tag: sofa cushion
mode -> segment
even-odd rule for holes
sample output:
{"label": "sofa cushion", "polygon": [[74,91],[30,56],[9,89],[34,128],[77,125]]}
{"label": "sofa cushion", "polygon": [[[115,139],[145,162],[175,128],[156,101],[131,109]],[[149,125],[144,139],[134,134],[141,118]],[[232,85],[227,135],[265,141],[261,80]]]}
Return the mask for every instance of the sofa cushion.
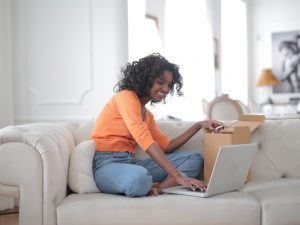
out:
{"label": "sofa cushion", "polygon": [[63,201],[57,208],[57,225],[63,225],[67,224],[78,225],[87,224],[91,225],[106,224],[121,225],[125,224],[136,225],[197,225],[201,224],[210,225],[230,224],[231,225],[256,225],[260,224],[260,214],[261,208],[256,199],[246,193],[238,192],[233,192],[211,197],[206,199],[202,198],[187,196],[165,194],[158,196],[133,198],[129,198],[124,196],[101,193],[95,193],[86,195],[82,194],[72,194],[68,196]]}
{"label": "sofa cushion", "polygon": [[262,207],[261,225],[282,225],[284,224],[289,225],[296,224],[300,224],[300,218],[299,214],[300,210],[300,183],[298,179],[282,179],[274,181],[264,181],[258,182],[254,184],[249,184],[243,189],[254,197],[260,202]]}
{"label": "sofa cushion", "polygon": [[66,122],[64,123],[65,127],[67,127],[73,135],[74,140],[76,145],[84,141],[92,139],[91,138],[92,131],[95,123],[95,121],[93,120],[87,120],[89,121],[73,122]]}
{"label": "sofa cushion", "polygon": [[82,142],[75,147],[73,151],[71,156],[69,169],[68,180],[68,184],[71,190],[77,193],[84,193],[99,192],[99,191],[94,181],[92,169],[92,163],[95,151],[95,142],[92,140],[88,140]]}
{"label": "sofa cushion", "polygon": [[300,186],[300,179],[284,178],[281,179],[267,180],[253,180],[248,183],[246,183],[242,190],[242,191],[246,192],[250,192],[266,189],[277,187],[299,186]]}
{"label": "sofa cushion", "polygon": [[78,144],[84,141],[91,139],[91,136],[92,130],[94,126],[95,122],[94,120],[89,120],[91,121],[88,121],[77,124],[77,128],[74,131],[74,135],[75,143]]}

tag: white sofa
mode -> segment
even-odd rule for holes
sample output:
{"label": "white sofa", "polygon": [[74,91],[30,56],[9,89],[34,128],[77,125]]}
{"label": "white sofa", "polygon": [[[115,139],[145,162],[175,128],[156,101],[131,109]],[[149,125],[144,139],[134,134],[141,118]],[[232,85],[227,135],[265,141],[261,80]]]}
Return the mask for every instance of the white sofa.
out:
{"label": "white sofa", "polygon": [[[0,195],[7,196],[19,197],[20,217],[20,225],[100,225],[116,225],[120,224],[131,225],[163,225],[193,225],[220,225],[300,225],[300,120],[266,120],[252,135],[252,142],[256,142],[259,149],[251,166],[252,181],[245,185],[244,190],[224,194],[205,199],[195,197],[163,194],[159,196],[153,197],[130,198],[122,196],[99,193],[91,193],[79,194],[70,192],[67,188],[70,159],[75,146],[89,138],[93,122],[81,123],[40,123],[6,127],[0,130]],[[193,122],[160,121],[159,125],[170,137],[174,136],[190,126]],[[181,148],[202,152],[203,134],[201,131]],[[142,157],[139,151],[138,157]]]}

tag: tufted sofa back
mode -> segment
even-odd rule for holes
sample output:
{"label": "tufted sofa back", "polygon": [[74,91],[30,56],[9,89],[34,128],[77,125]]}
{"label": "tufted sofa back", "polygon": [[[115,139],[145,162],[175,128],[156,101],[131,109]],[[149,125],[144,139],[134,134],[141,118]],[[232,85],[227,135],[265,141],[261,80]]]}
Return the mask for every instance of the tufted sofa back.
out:
{"label": "tufted sofa back", "polygon": [[[253,180],[286,178],[300,178],[300,119],[287,119],[285,120],[267,120],[254,131],[251,138],[253,143],[257,143],[258,147],[258,151],[251,165],[251,176]],[[159,121],[158,126],[170,137],[175,137],[192,125],[195,122],[177,122]],[[200,131],[188,142],[180,148],[183,150],[192,150],[203,152],[203,132]],[[140,150],[138,150],[137,154],[141,159],[148,156]],[[231,124],[230,120],[227,124]]]}
{"label": "tufted sofa back", "polygon": [[[285,120],[267,120],[252,133],[252,142],[258,144],[258,151],[252,163],[251,169],[252,179],[258,180],[263,179],[275,179],[284,177],[289,178],[300,178],[300,120],[296,119],[287,119]],[[174,137],[180,134],[194,124],[194,122],[166,121],[158,121],[157,123],[161,130],[166,133],[167,136]],[[90,134],[93,128],[94,122],[90,121],[91,122],[73,124],[73,132],[75,143],[77,144],[90,138]],[[203,132],[200,131],[188,142],[179,149],[181,150],[187,150],[203,152]],[[148,157],[138,146],[137,154],[137,158],[143,158]]]}
{"label": "tufted sofa back", "polygon": [[300,178],[300,119],[288,119],[286,120],[267,120],[252,133],[252,142],[258,143],[258,151],[251,167],[252,179],[266,179],[289,178]]}

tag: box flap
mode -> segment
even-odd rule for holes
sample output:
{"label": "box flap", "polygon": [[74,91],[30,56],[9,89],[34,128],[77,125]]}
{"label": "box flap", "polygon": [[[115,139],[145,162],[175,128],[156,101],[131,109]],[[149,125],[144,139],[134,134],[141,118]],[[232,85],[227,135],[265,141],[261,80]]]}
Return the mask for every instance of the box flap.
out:
{"label": "box flap", "polygon": [[260,121],[261,123],[265,121],[265,117],[264,115],[244,114],[239,116],[239,121]]}
{"label": "box flap", "polygon": [[[244,114],[240,116],[238,121],[233,122],[230,126],[220,131],[220,133],[226,134],[230,134],[234,133],[234,128],[243,126],[244,127],[248,127],[250,128],[250,132],[252,132],[261,124],[265,121],[265,116],[263,115],[258,115]],[[206,128],[205,128],[202,130],[206,133],[213,133],[212,131]]]}
{"label": "box flap", "polygon": [[263,115],[241,115],[239,121],[237,121],[230,125],[230,127],[234,127],[247,126],[250,128],[250,132],[253,132],[258,126],[264,122],[265,118],[265,116]]}

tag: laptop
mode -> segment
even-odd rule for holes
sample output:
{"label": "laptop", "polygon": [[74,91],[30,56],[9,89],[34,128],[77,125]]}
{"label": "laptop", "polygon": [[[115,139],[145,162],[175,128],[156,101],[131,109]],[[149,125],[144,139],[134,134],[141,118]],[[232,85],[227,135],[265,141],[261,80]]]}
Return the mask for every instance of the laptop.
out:
{"label": "laptop", "polygon": [[188,187],[182,186],[177,186],[169,188],[166,188],[162,190],[165,193],[195,196],[204,198],[224,193],[235,191],[241,189],[244,185],[252,160],[257,150],[257,146],[256,142],[251,144],[225,145],[221,146],[218,153],[211,176],[205,192],[203,192],[198,189],[194,191]]}

